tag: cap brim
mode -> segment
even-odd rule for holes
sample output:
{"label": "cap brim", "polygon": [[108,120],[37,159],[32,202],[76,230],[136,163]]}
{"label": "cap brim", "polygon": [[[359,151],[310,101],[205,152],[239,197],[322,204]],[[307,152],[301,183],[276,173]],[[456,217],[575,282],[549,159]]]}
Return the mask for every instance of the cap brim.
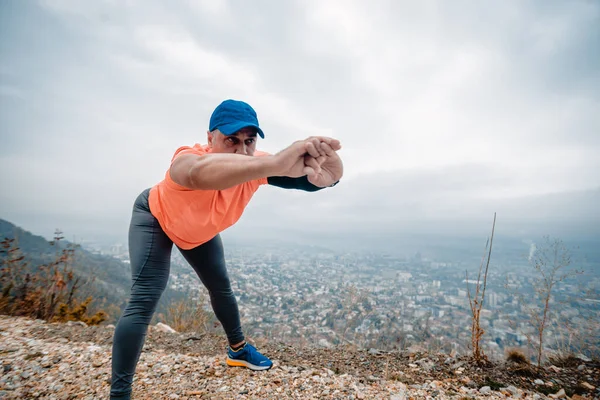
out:
{"label": "cap brim", "polygon": [[251,127],[255,129],[260,136],[264,139],[264,134],[261,128],[255,124],[243,122],[236,122],[230,124],[222,125],[218,127],[219,131],[225,135],[230,135],[234,134],[240,130],[244,128]]}

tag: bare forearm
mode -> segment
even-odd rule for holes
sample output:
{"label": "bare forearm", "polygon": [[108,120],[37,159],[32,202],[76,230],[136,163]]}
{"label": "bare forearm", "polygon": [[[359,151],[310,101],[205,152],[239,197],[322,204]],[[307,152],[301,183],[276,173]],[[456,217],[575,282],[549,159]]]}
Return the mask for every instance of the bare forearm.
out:
{"label": "bare forearm", "polygon": [[223,190],[242,183],[253,180],[267,177],[275,172],[275,167],[271,156],[257,157],[234,154],[209,154],[201,157],[193,163],[188,172],[185,186],[192,189],[203,190]]}

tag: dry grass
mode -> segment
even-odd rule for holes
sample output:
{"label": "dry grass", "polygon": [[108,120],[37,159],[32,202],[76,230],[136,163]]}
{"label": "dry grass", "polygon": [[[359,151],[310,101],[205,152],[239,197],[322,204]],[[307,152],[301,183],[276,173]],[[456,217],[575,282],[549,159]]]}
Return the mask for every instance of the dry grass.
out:
{"label": "dry grass", "polygon": [[[533,304],[541,304],[541,310],[539,311],[534,307],[529,307],[528,312],[535,330],[535,335],[526,335],[529,342],[535,349],[538,369],[541,368],[544,353],[545,333],[548,327],[552,322],[551,313],[557,310],[551,310],[552,301],[552,297],[557,286],[568,278],[584,273],[579,270],[567,270],[571,263],[571,253],[559,238],[552,239],[546,236],[543,243],[532,256],[531,262],[538,276],[537,280],[533,284],[536,299]],[[522,304],[532,304],[532,301],[523,301]]]}
{"label": "dry grass", "polygon": [[[481,311],[484,303],[488,272],[492,249],[496,218],[496,213],[494,213],[494,217],[491,235],[488,239],[484,250],[484,254],[481,261],[474,294],[470,293],[468,273],[466,273],[467,291],[472,316],[471,337],[472,355],[475,362],[485,362],[489,360],[481,347],[481,340],[485,331],[481,326],[480,321]],[[483,268],[485,263],[485,271]],[[483,282],[480,281],[483,277]]]}
{"label": "dry grass", "polygon": [[96,325],[106,320],[107,314],[102,311],[90,316],[87,314],[88,306],[93,299],[90,297],[82,301],[78,300],[79,294],[83,286],[90,283],[84,281],[74,273],[73,262],[75,252],[78,246],[69,244],[61,249],[57,244],[63,239],[62,232],[56,230],[54,240],[49,243],[57,247],[56,256],[50,263],[39,266],[31,274],[26,260],[14,238],[5,238],[0,244],[0,313],[15,316],[23,316],[50,321],[64,322],[69,320],[82,321],[90,325]]}
{"label": "dry grass", "polygon": [[506,361],[508,362],[507,369],[512,374],[524,377],[533,378],[539,376],[535,369],[532,365],[529,359],[523,351],[515,348],[511,348],[506,350]]}
{"label": "dry grass", "polygon": [[198,299],[188,298],[172,302],[169,306],[165,314],[160,316],[164,323],[170,326],[178,332],[186,332],[205,333],[208,331],[212,315],[203,308],[206,302],[206,296],[200,295]]}
{"label": "dry grass", "polygon": [[513,363],[523,365],[529,365],[530,363],[526,355],[521,350],[517,349],[508,349],[506,352],[506,360]]}
{"label": "dry grass", "polygon": [[560,367],[575,367],[581,364],[583,362],[572,354],[556,353],[548,356],[548,361],[553,365]]}

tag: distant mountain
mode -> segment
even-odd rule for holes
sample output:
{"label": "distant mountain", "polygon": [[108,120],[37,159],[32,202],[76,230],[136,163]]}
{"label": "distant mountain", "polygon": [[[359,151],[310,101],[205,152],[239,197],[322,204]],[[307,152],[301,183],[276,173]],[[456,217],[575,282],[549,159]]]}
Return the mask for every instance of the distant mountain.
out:
{"label": "distant mountain", "polygon": [[[106,310],[111,317],[107,322],[114,322],[114,318],[120,315],[120,311],[125,307],[131,284],[131,271],[129,265],[119,260],[109,256],[93,253],[82,248],[78,248],[75,253],[75,258],[73,268],[76,274],[84,278],[94,277],[91,285],[85,289],[85,293],[93,296],[94,300],[91,311],[97,308]],[[58,251],[70,243],[64,239],[59,242],[61,247],[54,246],[44,238],[34,234],[5,220],[0,219],[0,240],[13,237],[28,263],[27,270],[22,273],[35,271],[39,266],[50,261],[56,257]],[[160,303],[158,312],[160,312],[171,299],[181,297],[183,294],[167,289]]]}
{"label": "distant mountain", "polygon": [[[92,295],[96,300],[93,304],[98,306],[102,304],[115,306],[120,308],[124,306],[130,283],[130,269],[128,265],[114,258],[98,254],[94,254],[82,248],[78,248],[75,253],[73,269],[80,276],[87,278],[94,277],[91,287],[86,288],[86,292]],[[35,272],[39,266],[54,259],[59,251],[70,243],[64,239],[59,242],[61,246],[54,246],[44,238],[23,229],[5,220],[0,219],[0,239],[11,238],[16,239],[17,245],[25,257],[28,264],[26,272]]]}
{"label": "distant mountain", "polygon": [[0,237],[3,241],[6,238],[14,238],[18,240],[19,244],[23,251],[34,254],[45,254],[53,252],[53,248],[49,242],[41,236],[37,236],[14,225],[6,220],[0,219]]}

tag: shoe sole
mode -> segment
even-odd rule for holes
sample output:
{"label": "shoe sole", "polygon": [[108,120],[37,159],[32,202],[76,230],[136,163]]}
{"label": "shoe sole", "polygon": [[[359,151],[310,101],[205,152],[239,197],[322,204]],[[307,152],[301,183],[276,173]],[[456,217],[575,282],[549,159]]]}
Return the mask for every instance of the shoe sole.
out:
{"label": "shoe sole", "polygon": [[242,360],[235,360],[228,357],[227,356],[226,363],[227,365],[233,367],[245,367],[255,371],[259,371],[271,369],[272,365],[264,366],[257,366]]}

